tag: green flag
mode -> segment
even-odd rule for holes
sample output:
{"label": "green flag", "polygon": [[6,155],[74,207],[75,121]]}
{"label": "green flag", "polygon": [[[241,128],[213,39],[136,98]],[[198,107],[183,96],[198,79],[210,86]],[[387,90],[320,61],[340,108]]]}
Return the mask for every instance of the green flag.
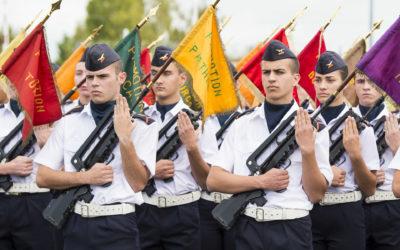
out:
{"label": "green flag", "polygon": [[[122,60],[127,77],[125,81],[121,86],[121,94],[126,97],[127,100],[130,107],[132,107],[141,93],[141,85],[140,62],[140,40],[139,33],[137,28],[135,28],[115,46],[114,50],[118,53]],[[143,113],[143,105],[141,101],[140,103],[135,109],[135,113]]]}

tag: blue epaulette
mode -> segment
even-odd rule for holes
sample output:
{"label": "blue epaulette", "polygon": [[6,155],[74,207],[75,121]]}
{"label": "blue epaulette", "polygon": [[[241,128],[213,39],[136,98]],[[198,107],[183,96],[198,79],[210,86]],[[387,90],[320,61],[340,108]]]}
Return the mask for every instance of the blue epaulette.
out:
{"label": "blue epaulette", "polygon": [[134,119],[138,119],[144,122],[148,125],[153,124],[151,123],[155,122],[155,120],[148,116],[141,114],[134,114],[133,117]]}
{"label": "blue epaulette", "polygon": [[79,105],[73,108],[69,111],[64,114],[64,116],[65,116],[69,115],[73,113],[77,113],[81,112],[84,108],[84,107],[83,105]]}
{"label": "blue epaulette", "polygon": [[248,109],[244,111],[238,115],[236,116],[236,120],[237,119],[247,114],[248,114],[252,113],[255,109],[255,107]]}
{"label": "blue epaulette", "polygon": [[0,104],[0,109],[4,108],[4,104]]}

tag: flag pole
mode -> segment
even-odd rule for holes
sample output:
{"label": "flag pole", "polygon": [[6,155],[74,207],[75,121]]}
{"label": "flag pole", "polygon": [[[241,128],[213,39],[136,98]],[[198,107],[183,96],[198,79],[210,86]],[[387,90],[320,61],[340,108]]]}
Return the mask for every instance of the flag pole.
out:
{"label": "flag pole", "polygon": [[53,3],[50,11],[49,12],[41,22],[42,26],[45,23],[54,11],[60,9],[60,7],[62,0],[58,0],[57,2]]}
{"label": "flag pole", "polygon": [[158,4],[158,5],[151,9],[150,10],[147,16],[144,18],[136,25],[137,29],[139,29],[153,16],[157,13],[158,9],[161,4]]}
{"label": "flag pole", "polygon": [[325,30],[336,16],[340,10],[341,8],[341,7],[340,5],[331,17],[326,23],[325,25],[321,27],[321,31],[324,32]]}
{"label": "flag pole", "polygon": [[363,39],[365,40],[370,37],[375,30],[380,29],[380,26],[383,21],[383,19],[382,19],[378,22],[374,23],[373,27],[372,28],[369,32],[369,33],[364,36]]}
{"label": "flag pole", "polygon": [[36,20],[39,16],[41,14],[42,10],[40,10],[29,24],[24,28],[24,32],[26,32]]}
{"label": "flag pole", "polygon": [[86,47],[91,40],[99,33],[103,26],[103,24],[101,24],[101,25],[94,29],[87,39],[82,43],[82,46]]}
{"label": "flag pole", "polygon": [[150,43],[147,47],[148,51],[149,50],[152,48],[158,43],[162,40],[163,40],[167,33],[168,32],[165,32],[159,36],[156,40]]}
{"label": "flag pole", "polygon": [[227,17],[223,22],[221,26],[218,30],[219,33],[223,30],[226,25],[230,22],[232,16],[231,15]]}
{"label": "flag pole", "polygon": [[292,19],[284,28],[284,30],[286,30],[294,23],[296,19],[300,17],[302,14],[303,16],[303,14],[308,7],[306,6],[296,14],[294,18],[292,18]]}
{"label": "flag pole", "polygon": [[264,44],[278,31],[279,27],[280,26],[276,26],[273,30],[262,42],[262,44]]}
{"label": "flag pole", "polygon": [[[169,65],[169,64],[173,62],[173,58],[171,57],[170,56],[167,60],[154,77],[147,85],[145,89],[142,90],[141,94],[133,105],[131,109],[132,110],[134,110],[141,100],[146,96],[154,82],[156,82],[161,75],[166,69]],[[218,4],[220,0],[216,0],[212,6],[215,10],[216,5]]]}

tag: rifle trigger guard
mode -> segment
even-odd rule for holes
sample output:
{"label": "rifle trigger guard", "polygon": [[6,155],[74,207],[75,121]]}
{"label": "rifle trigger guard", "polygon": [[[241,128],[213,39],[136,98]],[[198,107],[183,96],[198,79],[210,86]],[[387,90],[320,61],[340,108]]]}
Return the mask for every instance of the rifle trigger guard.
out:
{"label": "rifle trigger guard", "polygon": [[107,165],[112,161],[113,161],[115,157],[114,153],[111,153],[110,156],[105,163]]}

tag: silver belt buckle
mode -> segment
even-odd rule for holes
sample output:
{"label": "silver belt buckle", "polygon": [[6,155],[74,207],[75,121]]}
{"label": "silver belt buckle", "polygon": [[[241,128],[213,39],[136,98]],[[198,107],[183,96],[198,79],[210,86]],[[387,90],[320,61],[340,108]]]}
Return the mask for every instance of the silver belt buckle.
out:
{"label": "silver belt buckle", "polygon": [[214,202],[216,203],[220,203],[222,200],[222,194],[217,192],[215,193],[214,194]]}
{"label": "silver belt buckle", "polygon": [[261,222],[265,221],[264,220],[264,210],[261,208],[256,208],[255,215],[256,219],[255,217],[256,221]]}
{"label": "silver belt buckle", "polygon": [[165,208],[167,206],[166,197],[164,196],[159,196],[158,199],[158,207],[161,208]]}
{"label": "silver belt buckle", "polygon": [[[81,216],[87,218],[89,217],[89,206],[85,204],[84,204],[82,205],[81,206]],[[85,215],[84,209],[86,209],[86,213]]]}

